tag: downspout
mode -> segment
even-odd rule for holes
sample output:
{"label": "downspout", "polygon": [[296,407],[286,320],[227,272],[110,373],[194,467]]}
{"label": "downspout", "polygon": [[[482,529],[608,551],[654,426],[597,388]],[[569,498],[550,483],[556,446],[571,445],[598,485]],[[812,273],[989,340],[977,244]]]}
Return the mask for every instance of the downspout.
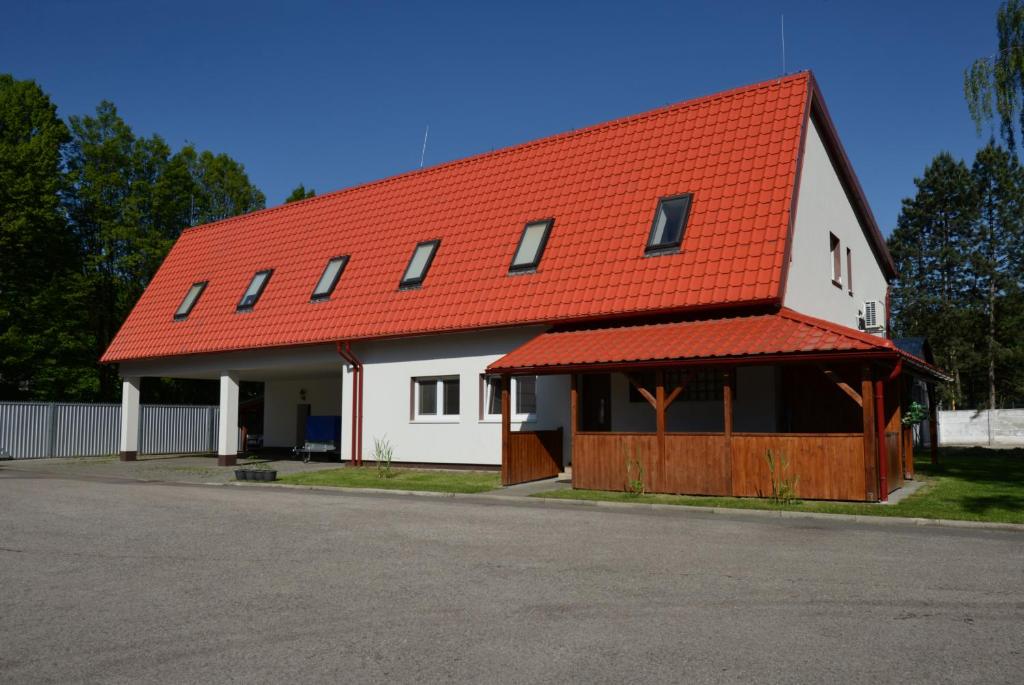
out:
{"label": "downspout", "polygon": [[886,437],[886,429],[887,425],[885,401],[885,383],[895,381],[902,372],[902,358],[898,358],[897,362],[889,376],[885,380],[878,378],[875,382],[875,399],[879,465],[878,465],[880,502],[888,501],[888,449]]}
{"label": "downspout", "polygon": [[362,426],[363,404],[363,365],[355,356],[352,351],[350,342],[339,342],[337,344],[337,353],[353,368],[352,411],[352,450],[351,461],[353,465],[362,465]]}

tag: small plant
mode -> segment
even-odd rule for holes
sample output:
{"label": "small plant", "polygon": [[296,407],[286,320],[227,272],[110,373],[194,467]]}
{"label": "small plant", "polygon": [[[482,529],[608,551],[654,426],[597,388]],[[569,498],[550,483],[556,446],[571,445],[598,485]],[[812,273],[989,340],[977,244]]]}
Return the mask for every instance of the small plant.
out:
{"label": "small plant", "polygon": [[921,422],[927,418],[927,410],[923,405],[916,401],[912,401],[909,405],[901,420],[903,426],[912,426]]}
{"label": "small plant", "polygon": [[631,458],[627,456],[625,464],[626,468],[626,486],[625,490],[629,495],[638,497],[645,494],[645,487],[643,478],[644,474],[644,470],[643,466],[638,458]]}
{"label": "small plant", "polygon": [[771,493],[770,498],[777,503],[788,504],[796,500],[796,489],[799,479],[799,474],[786,478],[782,477],[788,466],[788,460],[782,452],[776,457],[771,449],[768,449],[765,456],[769,471],[771,486]]}
{"label": "small plant", "polygon": [[377,477],[383,479],[390,479],[396,475],[392,470],[391,465],[393,454],[393,447],[385,437],[381,438],[374,438],[373,458],[376,464],[377,470]]}

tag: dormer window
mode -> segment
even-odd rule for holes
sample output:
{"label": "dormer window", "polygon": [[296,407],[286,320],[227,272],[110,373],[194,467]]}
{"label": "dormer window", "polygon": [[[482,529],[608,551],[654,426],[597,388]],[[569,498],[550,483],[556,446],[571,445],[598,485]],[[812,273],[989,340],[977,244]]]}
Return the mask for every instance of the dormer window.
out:
{"label": "dormer window", "polygon": [[331,258],[328,262],[312,293],[311,300],[316,301],[329,299],[335,288],[349,260],[349,256],[348,255]]}
{"label": "dormer window", "polygon": [[525,226],[509,269],[510,273],[515,273],[531,271],[536,269],[539,263],[546,245],[553,222],[553,218],[529,223]]}
{"label": "dormer window", "polygon": [[174,320],[183,320],[187,318],[194,307],[205,288],[208,282],[204,281],[192,284],[176,312],[175,311]]}
{"label": "dormer window", "polygon": [[433,259],[441,241],[439,240],[419,242],[415,248],[406,270],[400,283],[400,289],[411,289],[421,286],[428,272]]}
{"label": "dormer window", "polygon": [[258,272],[254,275],[241,300],[237,306],[237,311],[251,311],[259,299],[268,282],[274,270],[264,270]]}
{"label": "dormer window", "polygon": [[659,254],[676,249],[681,245],[692,199],[692,194],[683,194],[678,196],[666,197],[659,200],[654,220],[650,232],[646,250],[646,254]]}

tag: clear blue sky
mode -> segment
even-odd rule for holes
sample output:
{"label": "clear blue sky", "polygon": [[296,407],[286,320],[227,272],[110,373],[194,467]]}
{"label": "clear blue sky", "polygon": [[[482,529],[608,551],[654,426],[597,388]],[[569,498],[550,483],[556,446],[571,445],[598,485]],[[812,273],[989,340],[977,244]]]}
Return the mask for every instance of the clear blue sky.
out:
{"label": "clear blue sky", "polygon": [[187,141],[237,158],[274,206],[300,181],[322,193],[418,167],[425,125],[430,124],[427,165],[516,143],[780,75],[780,13],[785,15],[786,71],[813,68],[844,143],[885,234],[892,230],[902,198],[913,192],[913,177],[943,148],[968,159],[980,145],[962,99],[962,70],[976,57],[994,52],[996,0],[749,2],[526,2],[242,2],[168,0],[89,2],[38,0],[7,4],[0,27],[0,70],[39,81],[65,115],[89,113],[102,98],[112,100],[137,134],[159,133],[176,147]]}

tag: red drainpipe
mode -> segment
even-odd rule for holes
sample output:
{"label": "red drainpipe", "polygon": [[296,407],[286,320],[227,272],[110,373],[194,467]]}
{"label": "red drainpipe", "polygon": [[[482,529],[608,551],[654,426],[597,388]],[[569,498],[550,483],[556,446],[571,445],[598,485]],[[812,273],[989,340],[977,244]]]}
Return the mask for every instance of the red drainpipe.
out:
{"label": "red drainpipe", "polygon": [[879,377],[875,382],[875,398],[878,441],[879,469],[878,467],[879,480],[880,500],[884,502],[888,500],[888,449],[886,435],[885,383],[895,381],[902,372],[902,358],[898,358],[896,364],[887,379],[883,380]]}
{"label": "red drainpipe", "polygon": [[363,365],[355,356],[352,351],[350,342],[337,342],[337,351],[340,356],[353,367],[352,418],[352,456],[351,461],[353,465],[362,465],[362,426],[363,404]]}

